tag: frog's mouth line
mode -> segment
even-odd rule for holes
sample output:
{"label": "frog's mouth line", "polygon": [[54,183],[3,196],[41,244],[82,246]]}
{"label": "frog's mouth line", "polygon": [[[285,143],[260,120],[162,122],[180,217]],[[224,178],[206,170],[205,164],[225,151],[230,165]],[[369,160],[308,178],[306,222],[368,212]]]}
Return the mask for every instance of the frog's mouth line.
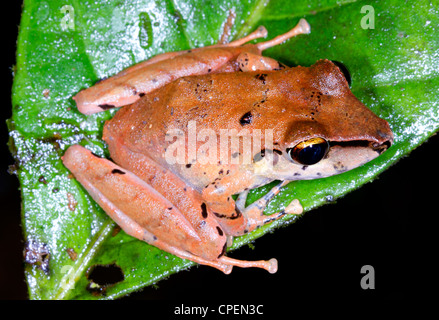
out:
{"label": "frog's mouth line", "polygon": [[352,141],[341,141],[343,142],[335,141],[329,141],[329,145],[331,149],[333,146],[348,147],[358,147],[369,148],[375,151],[380,155],[390,147],[392,143],[390,140],[388,140],[382,143],[374,142],[375,141],[361,140],[354,140]]}

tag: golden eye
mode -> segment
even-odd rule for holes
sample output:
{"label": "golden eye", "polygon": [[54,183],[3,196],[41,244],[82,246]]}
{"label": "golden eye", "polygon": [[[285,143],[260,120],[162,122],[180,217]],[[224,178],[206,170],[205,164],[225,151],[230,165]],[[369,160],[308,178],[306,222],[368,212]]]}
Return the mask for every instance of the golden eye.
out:
{"label": "golden eye", "polygon": [[292,160],[301,164],[306,165],[310,165],[318,163],[327,153],[329,149],[329,143],[325,139],[321,138],[312,138],[305,141],[298,143],[295,147],[291,148],[287,148],[286,150],[291,159]]}

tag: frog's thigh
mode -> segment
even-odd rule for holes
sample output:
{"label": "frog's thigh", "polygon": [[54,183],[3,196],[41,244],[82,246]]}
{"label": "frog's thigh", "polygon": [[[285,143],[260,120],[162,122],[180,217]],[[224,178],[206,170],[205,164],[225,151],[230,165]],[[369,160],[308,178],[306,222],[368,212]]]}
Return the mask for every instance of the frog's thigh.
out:
{"label": "frog's thigh", "polygon": [[[129,171],[116,165],[110,161],[94,156],[89,150],[77,145],[69,148],[63,158],[64,165],[73,173],[75,177],[87,190],[93,198],[120,227],[129,234],[176,255],[204,264],[201,260],[216,260],[224,254],[225,250],[226,237],[218,234],[216,230],[205,233],[199,233],[174,204],[164,197],[147,183]],[[199,225],[204,227],[202,218]],[[184,256],[179,251],[186,252]],[[193,256],[197,256],[197,261]]]}
{"label": "frog's thigh", "polygon": [[165,198],[174,204],[196,232],[205,244],[197,249],[202,252],[194,251],[190,251],[206,258],[215,259],[224,251],[224,247],[226,243],[226,234],[216,219],[209,207],[203,199],[198,191],[192,188],[184,181],[177,176],[171,171],[161,166],[146,155],[132,151],[121,143],[116,136],[107,137],[110,153],[114,162],[119,163],[123,163],[124,168],[135,173],[137,177],[148,183],[152,188],[160,193]]}
{"label": "frog's thigh", "polygon": [[248,52],[243,52],[237,57],[237,61],[239,66],[241,70],[245,72],[252,71],[264,71],[279,70],[283,68],[283,67],[277,60],[252,53]]}

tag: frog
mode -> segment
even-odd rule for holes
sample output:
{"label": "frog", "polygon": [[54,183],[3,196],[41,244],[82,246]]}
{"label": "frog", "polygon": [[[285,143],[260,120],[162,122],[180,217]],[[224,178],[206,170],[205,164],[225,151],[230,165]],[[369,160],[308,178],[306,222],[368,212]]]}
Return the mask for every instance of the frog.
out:
{"label": "frog", "polygon": [[[79,144],[70,146],[62,157],[63,164],[101,207],[127,234],[178,257],[215,268],[227,274],[235,267],[256,267],[275,273],[278,269],[277,259],[246,261],[229,257],[227,251],[234,239],[288,215],[300,215],[303,210],[299,199],[294,199],[279,212],[268,215],[263,213],[270,201],[290,182],[325,178],[352,170],[376,158],[393,144],[393,134],[388,122],[379,117],[354,96],[342,71],[332,61],[323,59],[308,67],[301,66],[289,67],[272,58],[263,56],[262,51],[296,36],[310,32],[310,25],[302,18],[292,30],[273,39],[253,44],[247,42],[266,36],[266,29],[261,27],[243,38],[224,44],[162,54],[133,66],[80,92],[74,97],[79,111],[87,115],[119,107],[113,118],[105,123],[103,134],[111,159],[100,157]],[[259,199],[246,206],[249,191],[273,182],[271,189]],[[210,134],[190,140],[191,133],[204,131]],[[254,139],[250,148],[242,141],[246,137]],[[232,151],[230,138],[239,142]],[[171,157],[181,151],[182,157]]]}

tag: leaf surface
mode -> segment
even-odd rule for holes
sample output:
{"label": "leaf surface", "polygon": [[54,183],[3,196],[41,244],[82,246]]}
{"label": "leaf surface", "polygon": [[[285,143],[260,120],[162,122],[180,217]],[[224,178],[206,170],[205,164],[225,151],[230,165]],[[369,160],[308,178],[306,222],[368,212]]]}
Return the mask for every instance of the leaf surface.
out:
{"label": "leaf surface", "polygon": [[[264,0],[204,1],[198,0],[170,1],[99,1],[25,0],[18,41],[16,70],[13,87],[13,116],[8,122],[10,133],[10,148],[16,160],[22,195],[22,221],[27,250],[25,271],[31,299],[113,299],[151,284],[194,264],[164,252],[115,230],[114,224],[63,166],[60,158],[69,145],[80,143],[99,155],[109,156],[101,137],[104,121],[112,117],[114,110],[90,116],[79,114],[71,97],[80,90],[131,65],[160,53],[209,45],[217,42],[230,9],[237,15],[230,35],[236,39],[263,25],[268,29],[270,38],[287,31],[303,16],[312,26],[312,34],[292,39],[263,53],[288,65],[310,65],[323,58],[342,62],[350,71],[353,93],[379,116],[388,120],[395,135],[395,144],[379,158],[357,169],[330,178],[292,183],[271,202],[265,213],[272,213],[281,209],[293,199],[299,198],[306,212],[332,199],[336,199],[370,181],[437,131],[439,124],[439,68],[438,7],[427,1],[416,1],[416,15],[411,5],[394,0],[382,1],[328,1]],[[295,221],[294,217],[285,218],[235,240],[232,250],[248,243],[281,225]],[[122,275],[109,285],[98,284],[91,274],[96,265],[111,266]],[[248,198],[250,203],[267,191],[270,185],[253,191]],[[366,28],[372,21],[366,17],[371,11],[361,11],[364,6],[373,9],[374,29]]]}

